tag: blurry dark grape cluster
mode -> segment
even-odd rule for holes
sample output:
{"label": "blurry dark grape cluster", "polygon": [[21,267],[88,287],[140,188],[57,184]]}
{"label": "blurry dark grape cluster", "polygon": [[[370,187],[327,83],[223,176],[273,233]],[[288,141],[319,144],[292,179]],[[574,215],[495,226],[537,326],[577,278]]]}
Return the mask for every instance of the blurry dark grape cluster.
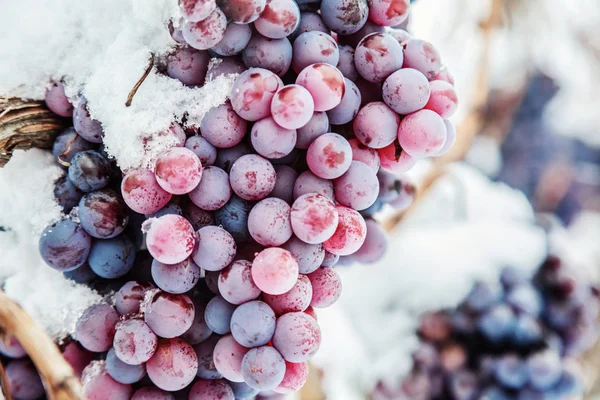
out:
{"label": "blurry dark grape cluster", "polygon": [[532,279],[525,278],[518,270],[509,267],[504,269],[497,284],[477,282],[463,301],[454,309],[427,313],[422,317],[418,332],[420,343],[413,355],[413,369],[398,385],[380,382],[372,395],[374,399],[534,400],[581,398],[584,390],[584,374],[576,358],[596,344],[598,333],[599,290],[576,273],[558,257],[549,256]]}

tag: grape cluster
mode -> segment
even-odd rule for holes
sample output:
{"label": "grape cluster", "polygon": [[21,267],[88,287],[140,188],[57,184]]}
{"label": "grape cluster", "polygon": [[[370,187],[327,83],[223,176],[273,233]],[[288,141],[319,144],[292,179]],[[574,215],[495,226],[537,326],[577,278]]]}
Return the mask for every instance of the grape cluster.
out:
{"label": "grape cluster", "polygon": [[317,352],[322,338],[315,311],[336,303],[343,287],[334,267],[341,257],[367,263],[378,261],[386,251],[386,233],[371,217],[386,204],[401,209],[409,206],[415,187],[397,175],[409,170],[418,159],[444,154],[454,142],[454,128],[447,119],[456,111],[457,100],[451,77],[432,44],[413,38],[405,31],[394,27],[407,20],[409,0],[235,0],[180,0],[183,21],[169,26],[177,47],[166,55],[159,71],[193,88],[222,75],[237,74],[228,102],[209,110],[198,127],[183,127],[176,122],[158,135],[170,137],[175,145],[160,154],[149,167],[122,171],[103,149],[103,125],[90,115],[85,97],[73,108],[59,81],[46,92],[47,107],[59,115],[73,118],[73,126],[57,137],[52,152],[66,173],[55,183],[55,197],[67,217],[45,228],[38,244],[43,261],[76,282],[87,283],[110,298],[110,302],[87,308],[77,323],[75,341],[65,345],[64,356],[82,378],[84,393],[91,400],[186,398],[190,400],[249,398],[259,395],[299,391],[308,377],[308,360]]}
{"label": "grape cluster", "polygon": [[515,269],[509,267],[502,270],[498,286],[477,282],[462,303],[454,310],[427,313],[422,318],[418,333],[422,341],[413,355],[413,370],[396,388],[381,382],[375,390],[374,399],[458,399],[521,400],[582,398],[583,390],[583,374],[575,359],[594,345],[598,337],[597,321],[600,302],[598,289],[579,277],[559,258],[550,255],[532,279],[526,279]]}

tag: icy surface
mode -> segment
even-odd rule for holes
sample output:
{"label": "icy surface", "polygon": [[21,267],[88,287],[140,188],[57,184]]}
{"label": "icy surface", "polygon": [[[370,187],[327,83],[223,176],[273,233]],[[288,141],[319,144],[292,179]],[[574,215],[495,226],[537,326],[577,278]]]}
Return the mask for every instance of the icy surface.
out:
{"label": "icy surface", "polygon": [[21,304],[25,309],[53,338],[61,338],[74,331],[75,323],[85,308],[102,300],[99,295],[86,286],[76,284],[64,278],[63,274],[48,267],[41,258],[38,249],[39,235],[47,225],[61,218],[61,210],[53,199],[53,182],[62,172],[49,152],[38,150],[31,150],[27,152],[16,151],[11,160],[4,168],[0,168],[0,225],[9,230],[0,232],[0,287],[3,283],[6,293]]}

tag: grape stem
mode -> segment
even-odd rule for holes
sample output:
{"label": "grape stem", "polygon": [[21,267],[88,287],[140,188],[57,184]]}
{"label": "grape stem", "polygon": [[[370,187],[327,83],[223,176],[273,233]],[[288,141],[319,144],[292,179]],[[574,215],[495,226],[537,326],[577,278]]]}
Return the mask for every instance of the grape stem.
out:
{"label": "grape stem", "polygon": [[0,394],[2,394],[3,395],[5,400],[13,400],[13,398],[9,388],[7,376],[3,365],[1,361],[0,362]]}
{"label": "grape stem", "polygon": [[143,83],[150,73],[154,65],[154,54],[150,52],[150,56],[146,67],[143,74],[140,78],[135,84],[129,94],[125,103],[126,107],[130,107],[134,96],[139,88]]}
{"label": "grape stem", "polygon": [[[32,319],[21,306],[7,296],[4,292],[0,289],[0,340],[9,335],[14,336],[21,344],[36,367],[44,383],[48,400],[77,400],[83,398],[81,384],[70,366],[62,356],[57,346],[52,340]],[[2,376],[3,386],[5,381],[5,376]],[[10,396],[6,398],[10,400]]]}

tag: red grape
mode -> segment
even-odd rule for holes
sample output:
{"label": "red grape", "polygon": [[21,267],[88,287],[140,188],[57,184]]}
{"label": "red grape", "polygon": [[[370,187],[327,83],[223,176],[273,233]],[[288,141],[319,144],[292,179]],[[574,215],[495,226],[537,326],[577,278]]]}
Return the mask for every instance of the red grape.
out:
{"label": "red grape", "polygon": [[366,225],[364,219],[357,211],[350,208],[338,205],[336,207],[339,217],[339,222],[336,230],[332,237],[323,243],[324,248],[331,253],[343,256],[352,254],[358,250],[362,245],[366,237]]}
{"label": "red grape", "polygon": [[355,136],[359,140],[365,145],[372,148],[379,149],[387,146],[393,142],[397,137],[400,118],[395,112],[384,103],[379,101],[366,104],[359,112],[353,122],[353,128]]}
{"label": "red grape", "polygon": [[306,361],[316,354],[321,344],[321,332],[317,321],[304,312],[292,312],[283,315],[277,319],[277,323],[273,339],[273,345],[281,354],[286,361],[293,362],[301,362]]}
{"label": "red grape", "polygon": [[322,195],[331,200],[334,200],[334,195],[333,182],[330,180],[321,178],[317,176],[310,171],[305,171],[298,176],[294,185],[293,194],[294,200],[305,194],[312,193],[317,193]]}
{"label": "red grape", "polygon": [[344,76],[346,78],[354,82],[358,79],[359,75],[355,65],[354,59],[355,51],[353,47],[346,45],[340,45],[339,48],[339,61],[337,67]]}
{"label": "red grape", "polygon": [[152,358],[146,364],[147,372],[150,379],[155,385],[164,390],[169,391],[174,391],[182,389],[187,386],[194,380],[198,367],[198,359],[194,350],[190,345],[181,339],[177,338],[160,340],[156,351]]}
{"label": "red grape", "polygon": [[129,319],[118,323],[116,327],[116,331],[113,342],[114,350],[117,356],[122,362],[132,365],[141,365],[150,359],[156,350],[158,341],[156,335],[144,321],[140,319]]}
{"label": "red grape", "polygon": [[175,396],[158,388],[154,387],[147,386],[139,389],[133,394],[132,400],[175,400]]}
{"label": "red grape", "polygon": [[417,159],[413,157],[408,153],[404,151],[396,139],[392,144],[378,150],[381,166],[384,170],[398,174],[403,173],[411,169],[415,164],[416,166]]}
{"label": "red grape", "polygon": [[300,19],[300,11],[297,4],[292,0],[269,0],[264,10],[259,17],[254,23],[255,29],[264,36],[275,39],[285,38],[293,32],[298,26]]}
{"label": "red grape", "polygon": [[294,285],[289,291],[279,295],[274,295],[264,294],[264,300],[273,310],[278,315],[282,315],[291,312],[297,312],[304,311],[310,305],[313,295],[311,282],[306,275],[299,275],[297,282]]}
{"label": "red grape", "polygon": [[307,123],[302,127],[297,130],[297,138],[296,147],[300,149],[307,149],[314,140],[321,135],[329,131],[329,120],[326,112],[315,112]]}
{"label": "red grape", "polygon": [[269,116],[271,113],[271,103],[275,93],[283,86],[281,79],[275,74],[267,69],[259,68],[251,68],[239,75],[233,85],[231,95],[231,104],[236,113],[245,120],[250,121],[256,121]]}
{"label": "red grape", "polygon": [[215,166],[209,166],[204,169],[202,178],[199,184],[189,193],[189,197],[193,204],[203,210],[210,211],[214,211],[219,209],[227,203],[231,197],[231,188],[229,184],[229,175],[223,170]]}
{"label": "red grape", "polygon": [[352,149],[352,156],[354,161],[358,161],[363,163],[370,167],[375,172],[379,172],[380,163],[380,159],[379,155],[378,150],[366,146],[356,139],[350,139],[349,143]]}
{"label": "red grape", "polygon": [[163,189],[158,183],[154,173],[145,169],[135,169],[128,172],[125,176],[121,184],[121,191],[125,202],[129,208],[138,213],[143,214],[151,214],[158,211],[168,204],[171,199],[172,195]]}
{"label": "red grape", "polygon": [[213,108],[208,111],[201,121],[200,129],[202,136],[214,146],[218,148],[229,148],[234,146],[241,142],[246,134],[247,128],[247,122],[235,112],[230,102],[227,102],[219,106]]}
{"label": "red grape", "polygon": [[334,181],[335,198],[341,204],[352,208],[356,210],[364,210],[371,206],[375,201],[379,193],[379,182],[377,178],[376,173],[370,166],[358,161],[352,161],[351,165],[347,172],[339,178]]}
{"label": "red grape", "polygon": [[287,394],[299,391],[303,387],[306,382],[308,378],[309,372],[309,367],[307,362],[293,363],[286,361],[286,371],[284,377],[282,381],[278,387],[273,390],[278,393]]}
{"label": "red grape", "polygon": [[180,7],[184,16],[187,20],[196,22],[201,21],[208,17],[216,8],[216,0],[179,0]]}
{"label": "red grape", "polygon": [[360,75],[367,81],[380,83],[384,81],[387,77],[401,68],[403,63],[403,48],[394,37],[386,33],[372,33],[362,39],[355,50],[355,66]]}
{"label": "red grape", "polygon": [[397,26],[406,20],[409,14],[410,4],[410,0],[369,0],[369,19],[379,25],[386,26]]}
{"label": "red grape", "polygon": [[255,33],[247,46],[242,53],[244,64],[249,68],[263,68],[271,71],[281,77],[287,73],[292,63],[292,46],[290,42],[287,38],[275,39],[271,39]]}
{"label": "red grape", "polygon": [[259,244],[266,246],[280,246],[292,237],[292,230],[290,220],[290,213],[291,209],[287,202],[280,199],[271,197],[262,200],[254,206],[250,212],[248,219],[248,226],[250,234]]}
{"label": "red grape", "polygon": [[211,144],[206,139],[199,135],[195,135],[190,137],[186,140],[185,147],[189,149],[195,153],[198,157],[202,163],[203,167],[211,165],[215,163],[217,155],[217,149]]}
{"label": "red grape", "polygon": [[295,235],[301,240],[310,244],[318,244],[323,242],[332,237],[338,225],[338,211],[331,200],[322,195],[315,193],[308,193],[298,198],[293,204],[290,215],[292,228]]}
{"label": "red grape", "polygon": [[345,85],[346,87],[345,92],[340,104],[326,112],[332,125],[342,125],[351,122],[356,117],[361,105],[361,95],[359,90],[355,83],[345,77]]}
{"label": "red grape", "polygon": [[86,349],[93,352],[101,352],[106,351],[111,347],[115,333],[115,327],[120,317],[113,307],[106,304],[97,304],[86,309],[77,322],[76,329],[76,338],[81,344]]}
{"label": "red grape", "polygon": [[211,50],[222,56],[231,56],[236,55],[246,48],[252,36],[252,31],[249,25],[230,23],[226,29],[222,40],[212,47]]}
{"label": "red grape", "polygon": [[404,68],[395,72],[386,79],[383,85],[383,99],[388,106],[396,112],[400,114],[409,114],[422,109],[426,105],[430,98],[430,85],[427,79],[422,73],[415,69],[409,68]]}
{"label": "red grape", "polygon": [[257,153],[264,157],[271,159],[276,159],[281,158],[289,154],[293,149],[296,142],[296,129],[288,129],[276,123],[272,117],[268,117],[254,123],[251,132],[251,142]]}
{"label": "red grape", "polygon": [[189,394],[188,400],[235,400],[232,388],[224,381],[220,380],[198,380],[192,387]]}
{"label": "red grape", "polygon": [[302,127],[307,124],[312,117],[314,112],[314,102],[310,93],[304,87],[297,85],[287,85],[280,89],[274,96],[271,106],[272,117],[279,125],[287,129],[297,129]]}
{"label": "red grape", "polygon": [[404,44],[405,48],[404,53],[404,67],[413,68],[421,72],[430,80],[431,80],[440,72],[442,67],[440,54],[434,46],[428,42],[422,40],[411,38]]}
{"label": "red grape", "polygon": [[458,97],[455,88],[449,83],[442,80],[433,80],[430,84],[431,95],[428,102],[425,106],[425,108],[433,111],[439,114],[442,118],[446,119],[450,117],[455,113],[458,106]]}
{"label": "red grape", "polygon": [[257,287],[252,278],[252,271],[251,273],[252,264],[250,261],[242,260],[234,261],[234,262],[220,272],[218,283],[219,291],[225,300],[232,304],[238,305],[258,298],[262,291]]}
{"label": "red grape", "polygon": [[267,0],[218,0],[218,6],[221,8],[228,18],[239,24],[248,24],[255,21],[259,17],[266,7]]}
{"label": "red grape", "polygon": [[202,165],[199,159],[194,152],[184,147],[174,147],[163,152],[158,158],[156,162],[155,171],[156,179],[159,185],[168,192],[174,194],[179,195],[188,193],[198,186],[202,176]]}
{"label": "red grape", "polygon": [[197,22],[187,20],[182,27],[182,34],[187,43],[191,46],[199,50],[206,50],[211,48],[223,39],[227,25],[227,19],[224,13],[219,8],[215,8],[209,16],[202,20]]}
{"label": "red grape", "polygon": [[456,139],[456,130],[452,122],[448,120],[444,120],[447,135],[446,136],[446,140],[443,146],[436,154],[436,156],[440,156],[448,152],[453,145]]}
{"label": "red grape", "polygon": [[388,243],[387,235],[382,227],[375,220],[368,219],[366,221],[367,233],[365,241],[358,251],[352,255],[358,262],[367,264],[371,263],[375,263],[381,260],[387,251]]}
{"label": "red grape", "polygon": [[338,64],[340,56],[337,43],[329,34],[315,31],[311,31],[300,34],[293,43],[293,55],[292,66],[295,72],[299,73],[305,68],[314,63],[326,63],[335,66]]}
{"label": "red grape", "polygon": [[63,117],[72,117],[73,113],[73,106],[65,94],[64,85],[62,82],[52,82],[51,86],[46,89],[45,98],[46,104],[51,111],[56,114]]}
{"label": "red grape", "polygon": [[276,178],[275,170],[269,161],[257,155],[245,155],[236,160],[231,168],[230,175],[230,185],[234,192],[240,197],[245,200],[260,200],[266,197],[272,191],[275,186]]}
{"label": "red grape", "polygon": [[445,123],[439,115],[430,110],[423,109],[407,116],[401,121],[398,131],[398,138],[400,147],[414,157],[423,157],[432,156],[438,153],[444,145],[447,136]]}
{"label": "red grape", "polygon": [[334,179],[339,177],[347,171],[352,161],[352,150],[347,140],[339,134],[333,133],[326,133],[314,140],[309,147],[306,157],[309,168],[317,176],[324,179]]}
{"label": "red grape", "polygon": [[107,373],[105,361],[92,361],[84,370],[82,374],[83,396],[89,400],[130,400],[132,392],[132,388],[130,384],[123,384],[116,381]]}
{"label": "red grape", "polygon": [[283,246],[286,250],[290,251],[297,261],[299,265],[299,272],[302,274],[306,274],[312,272],[318,268],[324,260],[325,252],[321,244],[310,244],[306,243],[294,236]]}
{"label": "red grape", "polygon": [[327,111],[340,104],[342,98],[345,90],[345,83],[343,75],[338,69],[331,65],[323,63],[316,63],[308,66],[299,73],[295,83],[304,87],[309,91],[313,98],[315,107],[315,111]]}
{"label": "red grape", "polygon": [[275,248],[268,248],[262,251],[257,255],[252,263],[252,277],[256,286],[264,292],[270,294],[281,294],[290,290],[294,285],[298,277],[298,264],[291,253],[285,249]]}
{"label": "red grape", "polygon": [[236,342],[232,335],[227,335],[221,338],[220,338],[215,347],[213,356],[216,369],[223,375],[223,377],[233,382],[243,382],[244,380],[241,371],[241,367],[243,356],[250,350],[247,348],[242,346]]}
{"label": "red grape", "polygon": [[341,35],[348,35],[357,32],[364,26],[367,21],[369,10],[367,0],[321,0],[320,12],[324,22],[330,29]]}
{"label": "red grape", "polygon": [[206,74],[208,69],[209,57],[207,51],[201,51],[187,47],[180,47],[167,56],[166,62],[167,64],[167,75],[172,78],[177,79],[184,84],[192,86],[198,85],[202,85],[205,81]]}
{"label": "red grape", "polygon": [[313,294],[310,306],[316,308],[325,308],[330,306],[338,300],[342,292],[342,284],[339,274],[332,268],[320,268],[308,275],[313,289]]}
{"label": "red grape", "polygon": [[148,303],[145,308],[144,317],[146,324],[159,336],[166,338],[173,338],[184,334],[192,325],[195,311],[193,302],[188,296],[181,294],[172,294],[158,290],[148,299]]}
{"label": "red grape", "polygon": [[192,226],[184,217],[177,215],[170,214],[148,220],[143,225],[143,230],[147,232],[146,243],[148,250],[153,257],[160,262],[166,264],[175,264],[183,261],[191,255],[195,245],[195,233]]}

